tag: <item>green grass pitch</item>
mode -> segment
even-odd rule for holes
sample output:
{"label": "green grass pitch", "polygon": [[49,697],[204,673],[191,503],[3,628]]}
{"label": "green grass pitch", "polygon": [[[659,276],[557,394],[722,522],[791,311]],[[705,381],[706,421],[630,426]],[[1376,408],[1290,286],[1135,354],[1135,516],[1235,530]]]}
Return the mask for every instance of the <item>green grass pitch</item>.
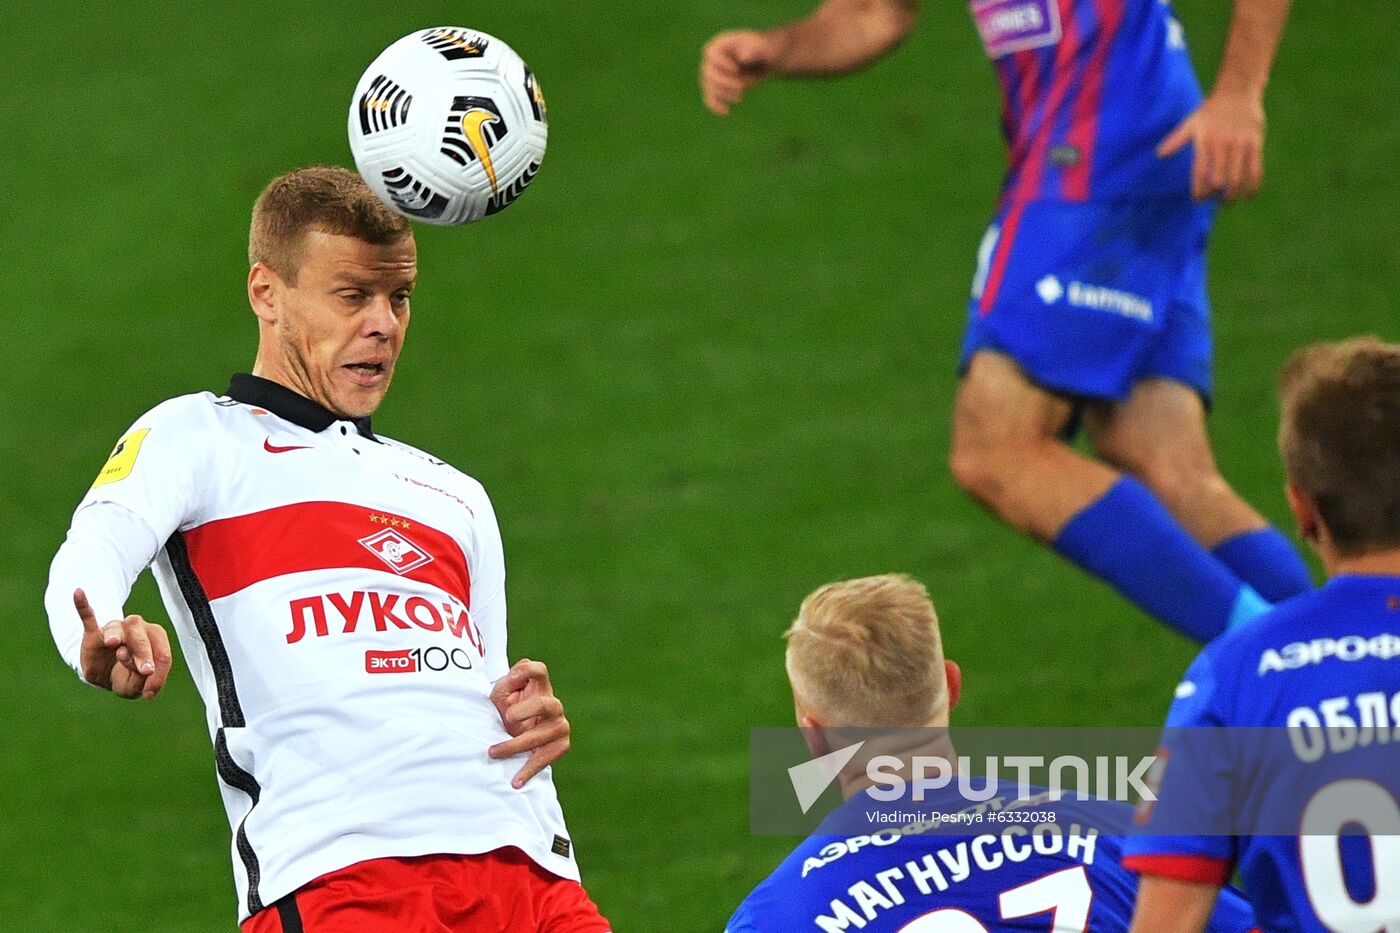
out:
{"label": "green grass pitch", "polygon": [[[414,28],[456,20],[505,37],[540,74],[552,117],[549,155],[532,190],[505,214],[464,230],[419,229],[422,279],[400,375],[375,423],[384,433],[430,449],[483,480],[500,511],[510,576],[512,653],[547,659],[574,726],[575,748],[555,770],[588,888],[619,930],[713,931],[793,842],[747,835],[747,729],[790,722],[778,637],[804,593],[829,579],[899,568],[929,583],[967,683],[959,720],[969,724],[1155,724],[1193,648],[987,516],[956,491],[944,466],[953,372],[975,245],[991,212],[1001,164],[995,81],[958,2],[929,2],[916,36],[895,56],[856,79],[765,87],[724,121],[702,111],[695,88],[699,46],[717,29],[798,17],[809,0],[570,4],[539,2],[345,4],[53,3],[0,10],[0,55],[9,76],[0,136],[6,313],[4,456],[0,460],[0,599],[9,646],[0,687],[0,928],[29,931],[230,931],[234,913],[227,835],[202,713],[183,664],[157,703],[123,703],[80,686],[56,658],[41,610],[47,567],[74,506],[119,434],[140,411],[169,395],[224,387],[229,372],[250,366],[256,334],[243,294],[247,213],[257,190],[275,173],[314,161],[349,162],[344,119],[355,78],[383,45]],[[1213,431],[1224,471],[1274,521],[1286,520],[1274,447],[1273,372],[1291,348],[1310,339],[1394,330],[1400,284],[1398,19],[1384,0],[1297,5],[1270,91],[1269,175],[1260,201],[1222,214],[1211,255],[1220,376]],[[1225,30],[1226,3],[1179,3],[1201,72],[1212,74]],[[153,586],[144,580],[128,605],[163,619]]]}

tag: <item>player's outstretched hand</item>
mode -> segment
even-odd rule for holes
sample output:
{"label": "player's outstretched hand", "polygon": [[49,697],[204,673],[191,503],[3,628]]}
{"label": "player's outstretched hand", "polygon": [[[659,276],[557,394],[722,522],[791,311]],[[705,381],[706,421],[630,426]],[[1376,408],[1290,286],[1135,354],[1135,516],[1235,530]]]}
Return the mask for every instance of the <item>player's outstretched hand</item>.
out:
{"label": "player's outstretched hand", "polygon": [[502,759],[529,752],[529,757],[511,783],[517,790],[543,769],[559,759],[570,747],[570,725],[564,714],[562,703],[554,694],[545,663],[524,658],[520,660],[493,687],[490,696],[511,739],[491,747],[488,752],[493,759]]}
{"label": "player's outstretched hand", "polygon": [[1189,143],[1193,143],[1192,196],[1199,200],[1220,194],[1228,201],[1255,195],[1262,183],[1265,118],[1263,107],[1258,97],[1245,93],[1233,94],[1212,94],[1159,145],[1157,155],[1163,158],[1173,155]]}
{"label": "player's outstretched hand", "polygon": [[771,75],[779,52],[777,44],[769,35],[753,30],[737,30],[718,34],[703,47],[700,69],[700,87],[705,105],[716,114],[726,115],[732,106],[741,100],[747,90]]}
{"label": "player's outstretched hand", "polygon": [[165,684],[173,663],[172,651],[166,631],[159,625],[148,622],[138,615],[131,615],[100,627],[83,589],[74,591],[74,603],[84,629],[80,652],[83,676],[91,684],[107,689],[124,698],[154,698]]}

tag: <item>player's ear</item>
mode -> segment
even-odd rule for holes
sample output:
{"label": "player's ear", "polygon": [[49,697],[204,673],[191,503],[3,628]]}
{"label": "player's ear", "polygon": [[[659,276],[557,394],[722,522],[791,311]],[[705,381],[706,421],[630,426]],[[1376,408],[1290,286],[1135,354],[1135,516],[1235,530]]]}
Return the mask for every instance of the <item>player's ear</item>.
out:
{"label": "player's ear", "polygon": [[1290,481],[1284,489],[1301,538],[1314,545],[1319,542],[1319,516],[1315,505],[1307,494],[1298,486]]}
{"label": "player's ear", "polygon": [[962,683],[961,671],[958,664],[950,660],[944,660],[946,682],[949,698],[948,707],[950,711],[955,708],[960,698]]}
{"label": "player's ear", "polygon": [[814,757],[820,757],[828,753],[831,749],[823,725],[807,714],[799,714],[798,724],[802,731],[806,744]]}
{"label": "player's ear", "polygon": [[247,282],[248,298],[255,315],[263,322],[271,324],[276,322],[278,298],[283,282],[273,269],[264,263],[256,262],[250,269]]}

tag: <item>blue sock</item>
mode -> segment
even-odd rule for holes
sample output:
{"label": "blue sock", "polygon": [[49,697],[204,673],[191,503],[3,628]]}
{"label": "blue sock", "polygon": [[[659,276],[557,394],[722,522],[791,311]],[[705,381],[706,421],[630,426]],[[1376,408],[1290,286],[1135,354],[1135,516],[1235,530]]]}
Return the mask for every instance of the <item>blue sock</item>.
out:
{"label": "blue sock", "polygon": [[1314,587],[1307,565],[1288,539],[1275,528],[1267,527],[1234,536],[1218,544],[1212,551],[1215,556],[1267,600],[1275,603],[1309,591]]}
{"label": "blue sock", "polygon": [[1144,485],[1125,475],[1100,498],[1072,518],[1052,544],[1056,551],[1088,572],[1105,581],[1146,612],[1199,641],[1209,641],[1229,627],[1240,624],[1268,609],[1268,603],[1188,534]]}

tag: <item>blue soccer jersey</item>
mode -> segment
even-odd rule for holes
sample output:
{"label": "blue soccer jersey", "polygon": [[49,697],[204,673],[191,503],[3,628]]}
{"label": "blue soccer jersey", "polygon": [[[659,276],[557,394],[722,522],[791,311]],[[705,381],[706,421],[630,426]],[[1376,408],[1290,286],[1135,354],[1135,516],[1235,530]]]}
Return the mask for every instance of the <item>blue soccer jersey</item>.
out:
{"label": "blue soccer jersey", "polygon": [[1189,188],[1190,151],[1166,160],[1157,158],[1156,147],[1201,101],[1200,88],[1186,52],[1182,30],[1162,0],[968,0],[986,51],[995,64],[1003,95],[1003,127],[1009,149],[1009,166],[1003,198],[1021,202],[1039,199],[1081,201],[1185,195]]}
{"label": "blue soccer jersey", "polygon": [[1165,0],[969,0],[972,16],[997,73],[1003,96],[1003,128],[1009,155],[999,205],[980,247],[959,369],[964,372],[975,352],[986,350],[1008,355],[1041,387],[1064,394],[1122,401],[1143,378],[1168,378],[1187,384],[1208,399],[1212,393],[1211,350],[1204,253],[1214,205],[1193,203],[1190,192],[1192,146],[1163,159],[1156,148],[1203,100],[1180,26]]}
{"label": "blue soccer jersey", "polygon": [[[953,787],[929,795],[918,806],[918,812],[982,814],[966,826],[976,834],[919,833],[919,823],[892,826],[862,835],[816,835],[803,842],[738,908],[727,925],[728,933],[763,933],[861,931],[875,933],[976,933],[1010,931],[1113,933],[1128,930],[1136,892],[1136,877],[1120,865],[1122,837],[1132,817],[1127,805],[1064,800],[1016,807],[1016,785],[1004,783],[998,796],[971,809]],[[1254,928],[1253,914],[1239,896],[1225,891],[1211,921],[1211,933],[1243,933]],[[827,822],[850,826],[863,821],[851,811],[898,812],[905,804],[878,803],[864,793],[850,799]],[[1014,826],[986,814],[1020,812]]]}
{"label": "blue soccer jersey", "polygon": [[1125,865],[1144,874],[1220,884],[1236,871],[1264,931],[1400,931],[1400,576],[1338,576],[1317,591],[1285,602],[1252,625],[1226,633],[1201,653],[1176,691],[1165,734],[1157,803],[1139,812],[1143,832],[1171,835],[1134,835],[1127,840]]}

